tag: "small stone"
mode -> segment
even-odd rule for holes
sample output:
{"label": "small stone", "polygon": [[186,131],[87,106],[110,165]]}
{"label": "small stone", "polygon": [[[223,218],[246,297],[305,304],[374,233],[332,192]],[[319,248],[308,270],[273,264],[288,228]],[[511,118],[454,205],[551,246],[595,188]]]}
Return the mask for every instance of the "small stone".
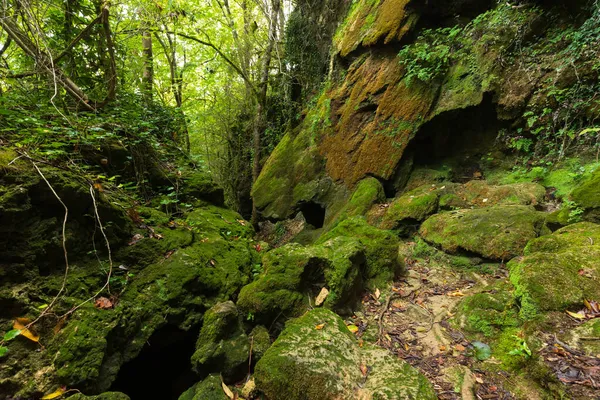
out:
{"label": "small stone", "polygon": [[326,299],[329,294],[329,290],[327,288],[323,287],[315,300],[315,305],[318,306],[322,305]]}

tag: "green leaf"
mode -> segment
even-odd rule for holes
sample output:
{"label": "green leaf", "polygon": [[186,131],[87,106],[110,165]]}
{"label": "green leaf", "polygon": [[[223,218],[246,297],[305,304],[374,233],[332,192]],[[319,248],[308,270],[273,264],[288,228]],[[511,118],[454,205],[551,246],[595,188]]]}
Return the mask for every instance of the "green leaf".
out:
{"label": "green leaf", "polygon": [[491,350],[490,346],[486,344],[481,342],[476,341],[471,343],[475,349],[475,356],[478,360],[483,361],[489,359],[491,356]]}
{"label": "green leaf", "polygon": [[3,340],[5,341],[9,341],[12,340],[21,334],[21,330],[17,329],[13,329],[5,333]]}
{"label": "green leaf", "polygon": [[8,348],[4,346],[0,346],[0,357],[1,357],[5,356],[8,352]]}

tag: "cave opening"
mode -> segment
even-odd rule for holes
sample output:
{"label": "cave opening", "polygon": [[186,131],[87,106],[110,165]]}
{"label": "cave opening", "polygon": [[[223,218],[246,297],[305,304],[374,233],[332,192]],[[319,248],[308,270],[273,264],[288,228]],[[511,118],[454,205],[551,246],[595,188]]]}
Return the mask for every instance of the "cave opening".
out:
{"label": "cave opening", "polygon": [[161,399],[168,400],[177,400],[180,395],[201,379],[192,369],[190,359],[194,351],[200,328],[184,331],[172,325],[167,325],[154,333],[144,346],[139,355],[122,366],[115,381],[109,390],[126,393],[133,400]]}
{"label": "cave opening", "polygon": [[510,121],[499,120],[492,94],[486,94],[479,105],[442,113],[423,125],[407,147],[393,177],[385,185],[387,197],[393,197],[398,190],[403,190],[412,171],[418,168],[449,169],[450,173],[449,179],[455,182],[463,183],[470,180],[483,178],[480,162],[483,156],[491,151],[496,142],[500,130],[509,127]]}
{"label": "cave opening", "polygon": [[321,205],[317,203],[313,202],[305,202],[300,205],[299,210],[303,215],[307,223],[318,229],[323,227],[325,221],[326,209]]}

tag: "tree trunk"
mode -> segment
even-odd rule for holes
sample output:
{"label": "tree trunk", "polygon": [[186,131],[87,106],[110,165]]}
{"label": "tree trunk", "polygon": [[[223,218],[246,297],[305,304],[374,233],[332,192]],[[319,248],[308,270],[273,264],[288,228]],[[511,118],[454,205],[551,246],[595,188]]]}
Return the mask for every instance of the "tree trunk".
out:
{"label": "tree trunk", "polygon": [[153,96],[153,77],[154,73],[153,62],[152,36],[150,31],[145,28],[142,32],[142,43],[144,62],[144,67],[142,77],[142,91],[143,97],[147,104],[151,103]]}
{"label": "tree trunk", "polygon": [[[255,183],[261,171],[261,138],[264,125],[267,91],[269,77],[269,73],[273,50],[277,41],[277,22],[281,5],[281,0],[271,0],[270,21],[267,47],[262,62],[257,98],[257,106],[253,134],[253,168],[252,173],[253,183]],[[253,198],[252,215],[252,222],[255,227],[258,222],[258,212]]]}
{"label": "tree trunk", "polygon": [[107,88],[107,94],[105,102],[108,102],[114,100],[116,96],[117,77],[116,60],[114,46],[110,25],[109,16],[110,18],[109,7],[109,3],[105,2],[102,7],[101,18],[104,36],[106,41],[106,45],[108,56],[105,72],[105,76],[107,80],[108,87]]}
{"label": "tree trunk", "polygon": [[95,108],[90,104],[87,96],[55,63],[50,55],[46,52],[39,49],[26,33],[21,30],[16,23],[13,18],[4,13],[4,17],[0,18],[0,25],[11,39],[29,56],[33,58],[38,66],[55,84],[64,88],[70,96],[71,96],[82,106],[87,110],[95,112]]}

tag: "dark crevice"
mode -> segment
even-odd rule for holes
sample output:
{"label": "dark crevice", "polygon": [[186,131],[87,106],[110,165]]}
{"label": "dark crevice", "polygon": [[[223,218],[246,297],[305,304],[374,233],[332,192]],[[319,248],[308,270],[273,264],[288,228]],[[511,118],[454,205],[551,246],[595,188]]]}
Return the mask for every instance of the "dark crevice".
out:
{"label": "dark crevice", "polygon": [[451,170],[450,180],[462,183],[474,179],[483,178],[479,162],[482,156],[489,152],[495,144],[499,130],[508,126],[511,122],[499,120],[497,114],[492,94],[488,93],[484,97],[480,105],[443,113],[423,125],[406,149],[402,160],[399,164],[394,175],[385,185],[387,196],[394,195],[399,191],[403,189],[412,170],[416,168],[427,168],[438,169],[443,166]]}
{"label": "dark crevice", "polygon": [[192,370],[190,360],[193,353],[200,328],[184,331],[172,325],[168,325],[154,332],[138,356],[122,366],[115,381],[110,390],[122,392],[128,395],[133,400],[159,399],[170,400],[177,400],[181,394],[200,380],[199,376]]}
{"label": "dark crevice", "polygon": [[325,220],[326,209],[321,205],[317,203],[313,202],[306,202],[299,205],[299,210],[303,215],[307,223],[318,229],[323,227]]}

